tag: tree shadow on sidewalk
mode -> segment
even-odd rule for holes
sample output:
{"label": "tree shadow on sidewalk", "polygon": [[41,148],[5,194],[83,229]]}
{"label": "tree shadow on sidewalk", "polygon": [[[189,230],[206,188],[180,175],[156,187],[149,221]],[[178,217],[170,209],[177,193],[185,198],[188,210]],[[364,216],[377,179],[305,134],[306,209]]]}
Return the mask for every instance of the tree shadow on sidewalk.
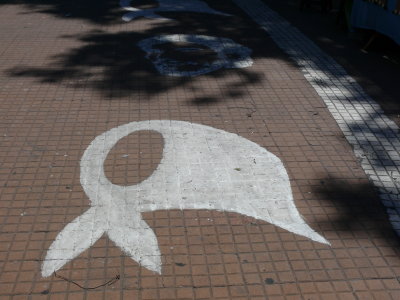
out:
{"label": "tree shadow on sidewalk", "polygon": [[[145,29],[139,30],[134,25],[136,21],[127,23],[126,27],[133,26],[131,31],[125,31],[110,32],[103,30],[90,31],[79,36],[61,36],[60,38],[78,41],[79,46],[67,52],[47,58],[44,66],[17,65],[8,70],[8,75],[14,77],[27,77],[36,78],[40,83],[49,84],[65,84],[72,88],[89,88],[102,92],[106,98],[115,98],[128,97],[135,94],[148,95],[147,99],[178,87],[183,87],[194,90],[192,105],[198,105],[211,104],[222,99],[220,93],[212,93],[205,97],[209,100],[204,100],[201,95],[195,95],[199,85],[193,86],[198,80],[210,82],[217,79],[229,78],[218,83],[218,89],[223,89],[232,98],[240,97],[249,86],[260,82],[264,77],[264,73],[250,68],[245,68],[232,70],[223,68],[197,77],[177,77],[161,75],[146,57],[146,53],[137,46],[138,42],[144,39],[160,35],[173,34],[190,34],[205,35],[230,39],[252,50],[251,58],[255,59],[264,57],[280,59],[292,64],[275,45],[260,29],[254,29],[254,24],[250,21],[240,17],[244,13],[234,6],[225,11],[233,16],[220,16],[197,13],[180,13],[170,12],[161,14],[171,20],[155,21],[146,21]],[[116,19],[120,24],[123,11],[117,4],[109,5],[104,1],[99,3],[97,11],[90,12],[89,5],[92,1],[85,1],[81,4],[87,8],[79,10],[78,5],[71,5],[82,13],[74,16],[97,23],[111,23]],[[44,1],[46,8],[42,8],[43,12],[63,16],[70,4],[63,1],[53,4],[49,1]],[[23,4],[38,8],[37,2],[42,3],[43,1],[37,1],[32,4]],[[114,6],[118,7],[120,11],[116,16],[113,12]],[[97,19],[97,15],[104,16]]]}
{"label": "tree shadow on sidewalk", "polygon": [[[246,18],[242,18],[243,12],[235,6],[224,8],[216,7],[234,16],[227,17],[190,13],[185,14],[173,13],[164,14],[172,19],[160,22],[147,22],[145,28],[138,32],[133,25],[131,31],[108,32],[104,31],[91,31],[78,36],[64,36],[64,38],[77,40],[81,45],[67,52],[48,58],[46,66],[16,66],[8,71],[8,75],[16,77],[32,77],[45,84],[64,84],[73,88],[92,89],[101,92],[107,99],[116,99],[133,95],[138,96],[129,98],[134,101],[145,101],[179,87],[189,91],[192,104],[197,105],[212,105],[220,101],[231,101],[244,95],[251,86],[261,82],[264,78],[266,71],[253,68],[236,69],[232,71],[223,69],[198,77],[173,77],[160,75],[149,60],[145,58],[145,54],[136,44],[143,39],[164,34],[194,34],[215,36],[229,38],[253,50],[252,59],[273,58],[295,65],[258,26]],[[363,148],[363,152],[375,170],[384,172],[388,166],[395,167],[399,161],[396,151],[386,151],[376,140],[381,140],[390,145],[398,145],[398,135],[389,123],[376,129],[376,124],[382,123],[382,114],[375,109],[375,114],[369,114],[367,120],[354,120],[347,125],[350,132],[356,137]],[[98,11],[91,17],[90,5],[95,5],[90,1],[83,1],[82,18],[95,23],[98,15],[108,18],[114,8],[119,8],[118,3],[108,5],[106,1],[96,2],[103,11]],[[349,75],[343,70],[338,71],[335,64],[330,65],[315,58],[310,58],[314,68],[330,78],[346,79]],[[60,14],[65,11],[64,7],[70,5],[65,1],[54,2],[37,0],[29,4],[25,1],[16,2],[25,5],[32,5],[38,9],[44,4],[44,13]],[[370,104],[368,99],[360,98],[362,94],[348,93],[338,100],[348,103]],[[207,86],[213,84],[216,92],[210,91],[206,94],[202,89],[196,96],[196,90],[201,84],[194,86],[197,81],[207,81]],[[317,86],[335,86],[331,83],[315,79]],[[121,12],[111,18],[120,22]],[[222,89],[229,97],[220,96]],[[395,173],[395,178],[391,178],[395,186],[397,178]],[[347,83],[348,89],[352,91],[351,83]],[[383,192],[390,194],[390,189]],[[5,0],[0,3],[10,3]]]}
{"label": "tree shadow on sidewalk", "polygon": [[372,239],[372,244],[382,243],[389,246],[398,251],[400,244],[399,238],[389,222],[386,211],[372,185],[365,180],[361,181],[354,179],[344,179],[330,176],[320,181],[320,186],[313,186],[313,191],[317,196],[318,200],[324,203],[323,206],[331,207],[332,209],[326,220],[321,220],[317,222],[320,227],[326,230],[332,230],[340,235],[342,233],[348,233],[356,239]]}
{"label": "tree shadow on sidewalk", "polygon": [[105,24],[115,23],[119,21],[117,17],[121,10],[118,4],[119,1],[113,1],[99,0],[95,1],[91,0],[71,1],[65,0],[9,0],[0,0],[0,5],[17,5],[26,9],[26,14],[37,13],[49,14],[58,18],[79,19],[84,20],[91,23],[104,25]]}

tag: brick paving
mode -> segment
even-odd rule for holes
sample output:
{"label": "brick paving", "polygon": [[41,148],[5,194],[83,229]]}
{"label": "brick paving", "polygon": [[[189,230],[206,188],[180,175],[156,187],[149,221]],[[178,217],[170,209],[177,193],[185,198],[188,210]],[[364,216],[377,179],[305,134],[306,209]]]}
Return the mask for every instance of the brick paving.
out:
{"label": "brick paving", "polygon": [[303,72],[305,77],[322,98],[349,142],[354,148],[354,152],[359,159],[364,170],[374,184],[379,190],[383,204],[385,205],[394,229],[400,234],[400,194],[398,178],[400,178],[400,141],[398,135],[399,129],[397,125],[385,115],[381,107],[366,94],[353,78],[348,75],[345,70],[328,56],[323,53],[318,47],[297,30],[292,27],[260,1],[245,2],[238,0],[237,3],[265,29],[282,49],[293,58]]}
{"label": "brick paving", "polygon": [[[0,299],[354,299],[398,299],[400,295],[399,241],[378,194],[324,100],[307,80],[301,70],[256,23],[231,1],[208,2],[212,8],[232,15],[231,17],[191,13],[165,13],[169,20],[137,19],[127,23],[120,19],[124,13],[118,2],[100,2],[94,6],[89,0],[78,3],[37,1],[16,3],[5,1],[1,2],[0,57],[0,107],[1,121],[0,175],[2,186],[0,193]],[[142,213],[142,217],[156,234],[161,254],[162,274],[157,274],[141,266],[118,248],[107,236],[102,236],[94,245],[63,267],[57,274],[70,281],[54,276],[42,278],[41,267],[47,251],[59,232],[69,223],[89,209],[90,203],[80,183],[80,161],[84,152],[95,137],[115,127],[132,122],[146,120],[177,120],[201,124],[234,133],[264,147],[281,159],[288,173],[296,206],[308,225],[330,242],[330,246],[318,243],[265,222],[237,213],[208,210],[161,210]],[[196,77],[171,77],[160,75],[136,44],[147,37],[169,34],[196,34],[228,38],[252,50],[253,66],[239,69],[222,69]],[[104,164],[105,174],[114,185],[132,185],[140,183],[152,174],[162,158],[163,140],[159,132],[139,131],[120,140],[108,155]],[[91,290],[78,287],[97,287],[116,277],[120,276],[117,282]]]}

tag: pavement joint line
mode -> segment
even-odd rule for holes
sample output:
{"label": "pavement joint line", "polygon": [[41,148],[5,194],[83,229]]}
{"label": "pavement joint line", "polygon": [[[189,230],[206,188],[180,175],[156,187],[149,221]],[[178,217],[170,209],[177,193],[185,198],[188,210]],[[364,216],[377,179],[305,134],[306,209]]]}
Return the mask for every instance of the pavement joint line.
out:
{"label": "pavement joint line", "polygon": [[301,32],[260,0],[233,0],[233,2],[245,12],[266,31],[276,44],[298,65],[306,79],[322,99],[349,143],[353,148],[354,153],[370,180],[377,189],[382,203],[385,207],[394,230],[400,237],[400,181],[395,180],[400,177],[400,146],[399,129],[397,125],[385,115],[382,109],[341,66]]}

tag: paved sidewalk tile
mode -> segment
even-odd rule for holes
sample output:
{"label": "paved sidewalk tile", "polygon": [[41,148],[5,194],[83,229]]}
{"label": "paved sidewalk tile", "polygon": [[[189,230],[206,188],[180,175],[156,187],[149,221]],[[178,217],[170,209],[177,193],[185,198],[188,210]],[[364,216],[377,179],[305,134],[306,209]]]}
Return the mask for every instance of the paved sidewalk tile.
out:
{"label": "paved sidewalk tile", "polygon": [[[274,28],[260,27],[258,17],[269,11],[260,1],[214,1],[193,1],[192,8],[203,13],[176,11],[176,1],[161,1],[157,11],[154,2],[138,2],[145,11],[139,19],[127,1],[82,1],[75,3],[68,1],[3,1],[0,5],[0,136],[2,141],[0,151],[0,299],[348,299],[399,299],[400,288],[399,240],[393,228],[395,213],[388,215],[388,202],[382,205],[377,183],[393,184],[393,178],[387,178],[391,167],[399,168],[395,151],[378,139],[376,147],[389,155],[394,166],[385,165],[383,160],[365,161],[354,148],[361,141],[354,132],[367,133],[367,141],[372,141],[371,130],[344,130],[346,123],[339,122],[333,106],[348,117],[358,116],[359,102],[353,111],[330,103],[351,82],[360,95],[364,95],[350,77],[338,84],[330,69],[338,67],[326,57],[318,63],[327,78],[337,85],[328,92],[316,73],[311,82],[309,66],[299,67],[299,54],[289,53],[278,37],[290,34],[287,23],[275,16]],[[321,54],[299,35],[304,48],[297,53]],[[369,97],[367,104],[376,109],[379,120],[392,127]],[[384,172],[379,173],[373,168],[379,161]],[[259,15],[248,16],[249,9],[258,10]],[[246,5],[247,13],[238,6]]]}

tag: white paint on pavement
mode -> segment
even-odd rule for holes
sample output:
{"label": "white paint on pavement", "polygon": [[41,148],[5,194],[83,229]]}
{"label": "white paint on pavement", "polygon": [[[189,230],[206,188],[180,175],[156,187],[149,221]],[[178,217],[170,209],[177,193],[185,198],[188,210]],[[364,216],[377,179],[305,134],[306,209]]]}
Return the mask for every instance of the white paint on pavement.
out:
{"label": "white paint on pavement", "polygon": [[[208,73],[223,68],[242,68],[249,67],[254,63],[250,56],[252,52],[251,49],[236,43],[230,39],[199,35],[173,34],[175,35],[165,35],[157,36],[145,39],[139,42],[138,45],[142,50],[146,52],[146,56],[154,65],[159,72],[164,75],[175,76],[183,76],[192,77]],[[185,54],[195,53],[196,58],[199,58],[199,53],[211,50],[215,54],[216,58],[212,58],[208,61],[192,60],[185,59]],[[181,47],[175,46],[173,51],[165,51],[161,47],[166,44],[177,44],[179,43],[189,44],[187,46]],[[171,56],[171,52],[172,52],[176,55]]]}
{"label": "white paint on pavement", "polygon": [[[94,244],[105,233],[119,247],[133,259],[149,270],[161,273],[161,258],[157,240],[153,231],[140,216],[142,212],[173,209],[204,209],[234,212],[269,222],[286,230],[321,243],[329,244],[327,240],[310,228],[301,217],[294,203],[288,176],[283,164],[279,158],[258,145],[240,136],[207,126],[179,121],[154,121],[133,122],[110,130],[95,138],[86,150],[81,161],[81,183],[91,202],[91,208],[67,225],[58,235],[48,250],[42,269],[42,276],[47,277]],[[156,169],[150,177],[138,184],[130,186],[121,186],[111,183],[106,177],[104,170],[104,163],[110,151],[119,140],[134,132],[143,130],[152,130],[160,133],[164,140],[163,157]]]}
{"label": "white paint on pavement", "polygon": [[396,232],[400,236],[400,146],[399,127],[385,115],[381,108],[360,86],[344,69],[295,27],[268,7],[265,3],[259,0],[232,0],[242,9],[269,34],[279,47],[287,53],[299,66],[307,80],[321,97],[344,134],[349,143],[353,146],[355,155],[360,159],[362,167],[379,192],[382,202],[386,208],[392,225]]}
{"label": "white paint on pavement", "polygon": [[135,19],[141,17],[156,19],[167,19],[157,14],[157,13],[162,12],[195,12],[200,13],[213,14],[225,16],[231,16],[231,15],[220,12],[209,7],[208,4],[200,0],[156,0],[159,4],[157,8],[144,9],[140,9],[130,6],[131,0],[121,0],[120,5],[124,10],[131,11],[123,15],[122,19],[127,22]]}

